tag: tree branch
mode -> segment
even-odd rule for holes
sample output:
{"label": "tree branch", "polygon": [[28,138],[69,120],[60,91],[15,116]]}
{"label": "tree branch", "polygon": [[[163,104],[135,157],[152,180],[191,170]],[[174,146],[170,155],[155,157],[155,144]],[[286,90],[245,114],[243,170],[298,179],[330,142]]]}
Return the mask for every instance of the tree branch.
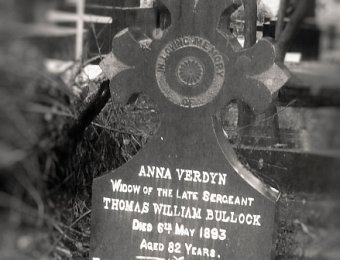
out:
{"label": "tree branch", "polygon": [[253,46],[256,42],[257,22],[257,0],[243,0],[244,9],[245,17],[245,43],[244,48],[249,48]]}
{"label": "tree branch", "polygon": [[67,133],[68,137],[78,142],[81,138],[85,130],[91,123],[104,107],[110,98],[110,90],[109,86],[110,82],[109,80],[102,82],[98,91],[93,98],[86,108],[81,112],[78,118],[74,124],[70,127]]}
{"label": "tree branch", "polygon": [[79,142],[82,138],[86,129],[91,123],[95,118],[102,110],[109,100],[111,95],[110,94],[110,90],[109,86],[110,82],[109,80],[102,82],[100,86],[98,91],[93,98],[86,108],[81,112],[79,116],[71,126],[66,130],[66,134],[61,142],[55,149],[56,153],[57,153],[60,160],[64,160],[68,158],[73,152]]}
{"label": "tree branch", "polygon": [[[244,47],[249,48],[253,46],[256,42],[257,20],[257,0],[243,0],[244,11],[245,15],[245,26],[244,30],[245,42]],[[252,125],[255,119],[255,114],[247,104],[241,101],[237,101],[238,109],[238,128],[241,129],[238,134],[239,134],[241,143],[244,137],[249,135],[249,128],[244,126]]]}
{"label": "tree branch", "polygon": [[277,43],[280,54],[280,58],[283,60],[288,48],[298,31],[301,23],[304,19],[306,15],[309,2],[309,0],[299,0],[297,3],[296,8],[292,15],[291,14],[290,20],[283,31],[282,32],[277,40]]}
{"label": "tree branch", "polygon": [[286,11],[287,5],[287,1],[289,0],[280,0],[280,4],[279,8],[277,21],[275,31],[275,38],[277,41],[280,37],[284,28],[284,22]]}

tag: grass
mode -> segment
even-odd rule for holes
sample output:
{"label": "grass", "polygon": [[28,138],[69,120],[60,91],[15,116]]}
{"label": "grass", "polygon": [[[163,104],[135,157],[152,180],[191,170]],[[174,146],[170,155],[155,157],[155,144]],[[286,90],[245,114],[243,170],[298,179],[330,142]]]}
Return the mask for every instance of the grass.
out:
{"label": "grass", "polygon": [[91,99],[100,82],[83,82],[81,95],[73,95],[70,87],[64,84],[60,78],[48,74],[43,67],[44,58],[35,47],[21,41],[16,44],[8,44],[2,51],[1,55],[0,73],[2,80],[0,91],[0,118],[1,124],[0,159],[0,205],[1,227],[4,231],[0,240],[0,259],[82,259],[88,256],[89,250],[92,179],[118,167],[130,159],[143,147],[158,125],[157,112],[146,96],[140,95],[135,102],[124,107],[110,101],[86,130],[76,147],[69,147],[70,151],[66,151],[67,157],[55,148],[66,138],[67,130]]}

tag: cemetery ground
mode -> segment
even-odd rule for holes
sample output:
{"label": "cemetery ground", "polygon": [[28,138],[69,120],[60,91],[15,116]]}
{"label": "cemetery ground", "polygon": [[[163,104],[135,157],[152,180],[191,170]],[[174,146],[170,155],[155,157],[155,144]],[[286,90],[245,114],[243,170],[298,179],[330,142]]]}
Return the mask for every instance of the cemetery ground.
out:
{"label": "cemetery ground", "polygon": [[[82,131],[85,122],[79,122],[78,117],[93,101],[103,79],[99,77],[93,81],[79,78],[81,66],[65,81],[58,76],[49,74],[44,67],[44,58],[35,47],[25,43],[9,44],[2,50],[0,62],[1,79],[0,98],[1,139],[0,144],[0,188],[0,259],[86,259],[89,253],[91,204],[91,187],[93,178],[118,167],[129,160],[142,148],[157,129],[159,122],[157,109],[147,97],[142,95],[134,99],[126,106],[120,106],[110,100],[96,118]],[[317,184],[310,188],[302,189],[294,188],[302,180],[291,179],[282,184],[276,181],[282,192],[278,209],[278,233],[275,245],[275,259],[339,259],[340,224],[338,216],[340,210],[340,202],[337,195],[323,187],[320,193]],[[238,149],[240,158],[247,165],[251,165],[252,171],[274,183],[276,178],[262,174],[260,169],[267,165],[285,170],[292,165],[273,164],[270,160],[272,152],[268,149],[267,156],[256,159],[257,169],[253,167],[255,159],[241,152],[243,145],[238,145],[237,137],[233,141]],[[235,110],[229,107],[225,111],[231,111],[228,116],[220,115],[225,120],[225,124],[237,117]],[[70,135],[70,129],[78,129],[74,134]],[[313,181],[318,183],[321,179]]]}

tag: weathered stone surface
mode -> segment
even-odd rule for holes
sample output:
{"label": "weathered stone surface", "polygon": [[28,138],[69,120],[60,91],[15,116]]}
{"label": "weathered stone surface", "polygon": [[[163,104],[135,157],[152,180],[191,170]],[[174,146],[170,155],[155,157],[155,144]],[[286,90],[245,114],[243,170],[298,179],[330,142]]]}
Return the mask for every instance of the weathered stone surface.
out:
{"label": "weathered stone surface", "polygon": [[[261,181],[240,163],[224,134],[222,127],[216,118],[212,120],[214,113],[231,100],[238,98],[246,101],[256,110],[261,111],[270,104],[275,93],[288,78],[279,65],[275,63],[276,50],[269,40],[263,40],[250,49],[239,51],[232,36],[223,34],[217,30],[218,19],[224,10],[231,7],[235,1],[216,0],[212,1],[178,1],[162,0],[171,12],[173,23],[161,38],[146,46],[138,42],[135,32],[126,31],[119,36],[122,40],[113,44],[113,51],[117,59],[131,68],[122,71],[111,80],[111,88],[114,99],[124,103],[133,92],[144,91],[152,97],[162,112],[162,123],[158,131],[143,150],[122,167],[94,180],[93,185],[91,259],[146,259],[150,260],[227,259],[237,260],[270,259],[273,245],[275,206],[279,192]],[[119,51],[127,45],[131,51]]]}

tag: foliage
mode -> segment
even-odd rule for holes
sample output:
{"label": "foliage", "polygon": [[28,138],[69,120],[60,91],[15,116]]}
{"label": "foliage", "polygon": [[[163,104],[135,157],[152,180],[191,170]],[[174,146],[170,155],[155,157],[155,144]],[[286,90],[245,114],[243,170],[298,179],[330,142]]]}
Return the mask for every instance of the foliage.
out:
{"label": "foliage", "polygon": [[100,82],[82,82],[80,95],[75,95],[72,88],[63,82],[61,77],[49,74],[44,68],[44,59],[36,48],[22,41],[2,47],[0,72],[2,80],[0,91],[0,118],[1,122],[0,157],[1,180],[0,203],[0,213],[5,234],[10,234],[9,238],[0,243],[0,259],[27,259],[50,258],[59,259],[86,257],[89,249],[91,194],[91,186],[93,178],[116,168],[130,159],[147,141],[158,126],[157,111],[143,94],[133,103],[123,107],[110,101],[98,117],[86,130],[83,137],[74,149],[70,146],[66,157],[57,148],[60,143],[65,141],[67,130],[90,101]]}

